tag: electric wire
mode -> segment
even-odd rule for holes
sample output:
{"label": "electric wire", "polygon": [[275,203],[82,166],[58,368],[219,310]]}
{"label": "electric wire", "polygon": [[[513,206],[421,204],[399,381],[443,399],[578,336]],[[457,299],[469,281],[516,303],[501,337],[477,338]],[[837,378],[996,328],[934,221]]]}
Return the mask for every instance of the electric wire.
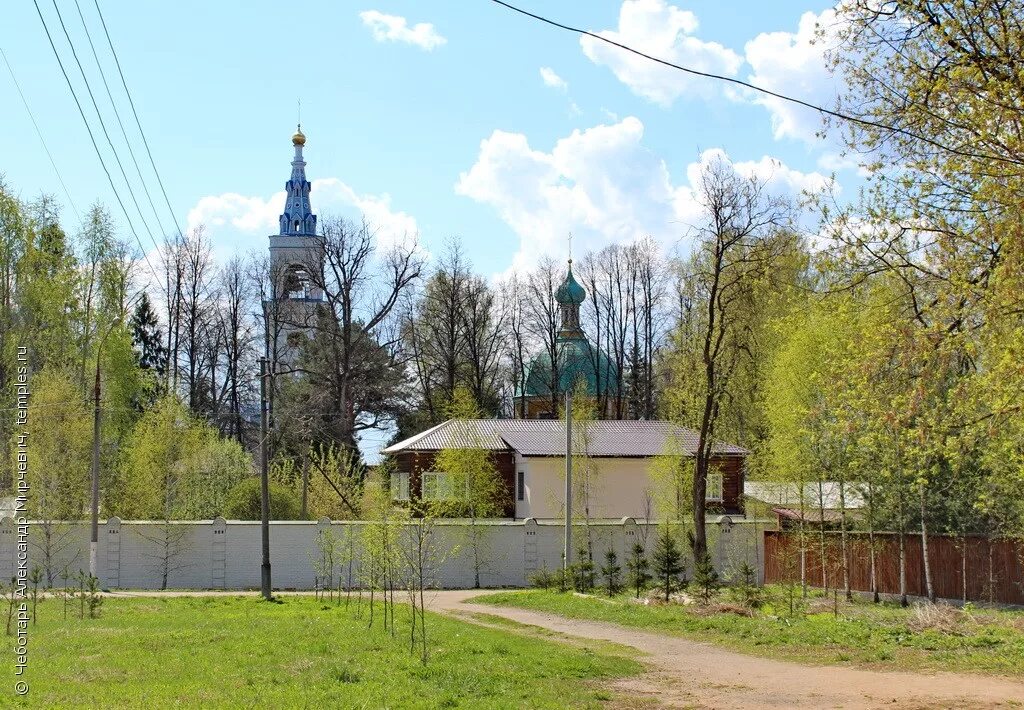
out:
{"label": "electric wire", "polygon": [[490,0],[507,9],[538,21],[563,30],[595,39],[651,61],[692,75],[734,84],[787,102],[795,104],[844,121],[897,134],[920,141],[946,152],[962,157],[989,160],[1016,165],[1024,165],[1024,160],[1005,156],[970,152],[949,146],[941,142],[907,129],[843,113],[749,83],[740,79],[694,69],[653,56],[599,34],[561,23],[538,14],[533,13],[502,0]]}
{"label": "electric wire", "polygon": [[142,257],[159,283],[160,278],[149,260],[144,246],[133,224],[123,201],[118,191],[96,141],[91,127],[68,75],[52,37],[49,28],[38,4],[38,0],[33,0],[34,5],[48,39],[49,43],[70,91],[79,113],[87,130],[90,140],[110,185],[112,191],[124,215],[129,228],[142,250]]}
{"label": "electric wire", "polygon": [[148,186],[143,176],[132,147],[132,142],[128,136],[107,80],[106,75],[91,37],[91,34],[80,6],[79,0],[74,0],[85,34],[109,100],[129,153],[139,179],[158,226],[161,235],[165,235],[165,230],[154,203]]}
{"label": "electric wire", "polygon": [[102,130],[127,187],[130,196],[144,228],[149,235],[151,241],[157,246],[151,230],[143,215],[119,155],[113,143],[83,67],[78,57],[76,49],[64,22],[63,18],[56,0],[51,0],[59,22],[65,37],[70,47],[73,57],[81,75]]}
{"label": "electric wire", "polygon": [[61,186],[71,208],[79,222],[81,222],[81,216],[74,202],[50,151],[45,139],[16,77],[12,67],[2,47],[0,47],[0,55],[3,59],[16,89],[19,95],[43,147],[45,152]]}
{"label": "electric wire", "polygon": [[163,182],[155,162],[147,139],[138,116],[135,104],[126,82],[118,56],[111,39],[104,17],[97,0],[93,0],[113,57],[134,118],[145,146],[149,161],[155,175],[165,202],[176,228],[179,238],[184,239],[183,233],[170,202]]}

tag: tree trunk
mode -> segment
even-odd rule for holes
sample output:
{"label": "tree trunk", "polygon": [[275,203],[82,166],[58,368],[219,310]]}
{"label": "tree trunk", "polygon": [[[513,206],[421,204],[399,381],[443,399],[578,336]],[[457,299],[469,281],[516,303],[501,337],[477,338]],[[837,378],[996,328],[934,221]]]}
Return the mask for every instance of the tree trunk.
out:
{"label": "tree trunk", "polygon": [[846,599],[852,602],[853,597],[850,582],[848,547],[847,523],[844,479],[840,476],[839,484],[840,518],[841,540],[841,569]]}
{"label": "tree trunk", "polygon": [[936,599],[932,581],[931,568],[929,558],[928,535],[928,530],[926,520],[927,507],[926,502],[926,486],[922,483],[919,488],[919,498],[921,522],[920,529],[922,549],[923,567],[924,571],[926,592],[929,602],[934,603]]}

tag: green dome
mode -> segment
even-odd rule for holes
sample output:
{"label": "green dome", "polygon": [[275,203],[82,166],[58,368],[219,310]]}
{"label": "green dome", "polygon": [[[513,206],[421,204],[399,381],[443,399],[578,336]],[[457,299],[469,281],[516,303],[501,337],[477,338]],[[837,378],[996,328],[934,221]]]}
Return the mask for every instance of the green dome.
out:
{"label": "green dome", "polygon": [[[558,345],[559,380],[558,384],[559,394],[574,389],[580,380],[585,382],[588,396],[597,396],[616,392],[617,369],[612,361],[601,351],[596,351],[586,339],[562,339]],[[534,357],[529,364],[526,377],[525,392],[516,395],[531,397],[537,396],[551,397],[552,368],[549,354],[545,352]]]}
{"label": "green dome", "polygon": [[567,275],[565,279],[556,291],[555,296],[558,303],[564,305],[574,304],[579,306],[585,300],[586,294],[585,290],[574,278],[571,268],[571,260]]}

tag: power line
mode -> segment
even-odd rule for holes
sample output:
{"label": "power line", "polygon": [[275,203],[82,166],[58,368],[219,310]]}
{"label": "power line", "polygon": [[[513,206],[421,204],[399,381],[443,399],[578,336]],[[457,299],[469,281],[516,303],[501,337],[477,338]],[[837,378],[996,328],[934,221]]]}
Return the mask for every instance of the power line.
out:
{"label": "power line", "polygon": [[12,67],[2,47],[0,47],[0,54],[3,58],[16,89],[19,95],[52,166],[59,182],[77,219],[81,222],[81,216],[76,207],[68,189],[63,179],[45,140],[38,124],[16,77]]}
{"label": "power line", "polygon": [[57,4],[57,0],[51,0],[63,32],[70,47],[75,62],[78,67],[84,83],[100,124],[102,131],[108,142],[126,185],[132,201],[145,229],[154,245],[157,246],[156,242],[139,206],[136,197],[119,156],[107,129],[84,69],[77,55],[74,44],[70,37]]}
{"label": "power line", "polygon": [[165,234],[164,228],[155,206],[147,184],[143,176],[132,147],[132,142],[128,137],[115,102],[93,42],[91,38],[91,34],[83,14],[78,0],[74,1],[93,56],[122,134],[128,149],[131,159],[159,228],[161,235]]}
{"label": "power line", "polygon": [[86,127],[91,142],[107,178],[113,193],[121,208],[131,232],[142,250],[143,258],[159,283],[159,277],[149,260],[140,238],[133,225],[123,201],[120,196],[96,142],[93,132],[58,52],[47,24],[38,5],[38,0],[33,0],[38,15],[40,19],[52,50],[71,93],[79,113]]}
{"label": "power line", "polygon": [[100,19],[124,89],[128,99],[137,126],[141,136],[152,168],[156,177],[168,209],[171,215],[180,238],[184,239],[183,233],[178,223],[173,209],[171,205],[161,177],[155,163],[147,140],[137,113],[135,105],[125,79],[116,51],[114,47],[102,12],[98,4],[98,0],[93,1]]}
{"label": "power line", "polygon": [[515,12],[538,21],[563,30],[595,39],[659,64],[696,76],[731,83],[788,102],[798,105],[841,120],[901,135],[923,142],[941,150],[961,157],[990,160],[1016,165],[1024,165],[1024,161],[1009,157],[969,152],[948,146],[938,141],[916,133],[908,129],[854,116],[813,104],[809,102],[766,89],[736,78],[697,70],[684,66],[647,54],[629,46],[592,32],[561,23],[512,5],[502,0],[491,0],[495,3]]}

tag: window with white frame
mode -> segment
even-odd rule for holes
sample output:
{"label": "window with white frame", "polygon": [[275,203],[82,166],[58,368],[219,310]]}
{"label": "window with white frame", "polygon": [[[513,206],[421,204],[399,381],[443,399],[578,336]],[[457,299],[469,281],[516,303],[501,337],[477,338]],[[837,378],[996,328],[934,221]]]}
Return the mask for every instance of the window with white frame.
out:
{"label": "window with white frame", "polygon": [[398,501],[408,501],[410,498],[410,474],[407,472],[392,472],[390,482],[392,499]]}
{"label": "window with white frame", "polygon": [[723,500],[723,475],[720,473],[708,473],[706,485],[706,493],[705,497],[707,501],[720,502]]}
{"label": "window with white frame", "polygon": [[423,500],[447,500],[455,497],[451,477],[447,474],[439,472],[423,472],[421,475],[421,492]]}

